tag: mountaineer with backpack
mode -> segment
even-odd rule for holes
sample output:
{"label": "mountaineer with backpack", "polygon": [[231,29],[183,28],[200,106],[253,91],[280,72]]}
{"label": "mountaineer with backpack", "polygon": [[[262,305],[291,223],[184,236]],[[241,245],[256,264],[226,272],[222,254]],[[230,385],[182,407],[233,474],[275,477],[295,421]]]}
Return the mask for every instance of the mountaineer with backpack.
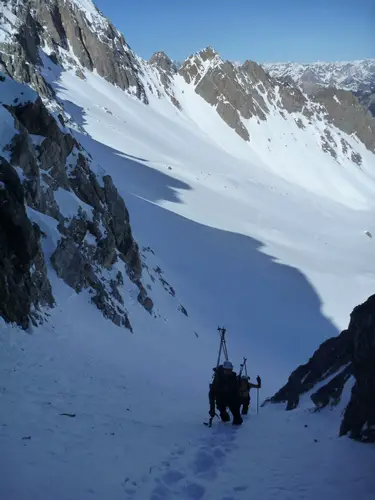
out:
{"label": "mountaineer with backpack", "polygon": [[246,374],[244,375],[239,375],[238,380],[239,389],[240,407],[242,406],[242,415],[247,415],[249,409],[250,403],[250,392],[251,388],[261,389],[261,378],[257,375],[257,384],[250,383],[250,377]]}
{"label": "mountaineer with backpack", "polygon": [[228,413],[227,408],[233,415],[232,425],[241,425],[243,421],[240,412],[240,404],[241,404],[239,395],[237,374],[233,370],[233,364],[227,360],[220,365],[214,368],[214,378],[210,386],[209,396],[210,408],[209,414],[211,418],[211,423],[215,415],[215,404],[220,414],[220,418],[224,422],[230,421],[230,416]]}

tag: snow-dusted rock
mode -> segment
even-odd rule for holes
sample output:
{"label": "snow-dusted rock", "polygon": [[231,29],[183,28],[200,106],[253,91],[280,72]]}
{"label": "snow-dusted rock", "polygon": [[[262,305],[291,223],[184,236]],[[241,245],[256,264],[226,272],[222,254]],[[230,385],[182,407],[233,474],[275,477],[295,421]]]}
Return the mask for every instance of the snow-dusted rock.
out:
{"label": "snow-dusted rock", "polygon": [[37,225],[31,223],[27,216],[25,205],[24,191],[16,171],[0,153],[0,315],[7,321],[16,323],[25,328],[29,327],[30,319],[34,324],[43,318],[40,308],[44,306],[52,306],[54,301],[50,284],[48,280],[44,257],[41,247],[41,232]]}
{"label": "snow-dusted rock", "polygon": [[[92,169],[92,160],[75,138],[55,120],[35,93],[2,75],[0,83],[0,93],[3,105],[0,109],[3,117],[2,134],[2,188],[0,194],[4,199],[2,220],[9,219],[9,223],[3,225],[2,242],[6,271],[1,278],[20,287],[18,292],[2,286],[7,296],[3,298],[4,310],[3,315],[7,319],[27,326],[32,306],[52,304],[51,290],[45,271],[44,259],[39,246],[40,230],[28,220],[23,203],[25,199],[29,207],[56,220],[61,237],[51,256],[51,262],[58,275],[78,293],[88,287],[93,295],[92,300],[102,311],[104,315],[119,325],[131,328],[123,298],[117,289],[121,273],[127,274],[139,289],[140,301],[148,311],[152,310],[152,304],[141,282],[141,265],[138,247],[132,236],[128,211],[110,176],[97,176]],[[19,258],[23,271],[19,271],[17,265],[13,268],[6,263],[12,252],[12,228],[20,226],[18,242],[22,254]],[[26,279],[30,295],[13,311],[7,303],[10,296],[18,297]],[[115,262],[121,262],[122,271],[113,269]],[[22,178],[22,186],[17,174],[13,168],[17,168]],[[33,265],[36,271],[30,276],[30,269]]]}
{"label": "snow-dusted rock", "polygon": [[[125,41],[124,37],[114,27],[96,8],[91,1],[81,2],[66,0],[28,0],[22,3],[12,0],[7,0],[2,7],[0,23],[6,23],[12,26],[12,30],[0,38],[0,61],[14,78],[22,82],[29,83],[43,95],[51,97],[54,93],[34,66],[41,64],[39,49],[46,47],[49,53],[53,53],[54,59],[67,66],[74,66],[79,72],[83,69],[95,70],[109,81],[123,89],[130,91],[139,98],[147,102],[145,90],[139,76],[141,69],[139,62]],[[17,40],[13,37],[17,32]]]}
{"label": "snow-dusted rock", "polygon": [[356,91],[372,86],[375,80],[375,59],[364,60],[335,62],[295,63],[291,62],[281,63],[269,63],[262,66],[273,76],[279,78],[285,78],[300,85],[307,91],[315,91],[320,87],[334,87],[350,91]]}
{"label": "snow-dusted rock", "polygon": [[353,310],[348,328],[338,336],[327,340],[321,345],[307,363],[298,367],[290,376],[287,384],[266,402],[278,403],[287,402],[286,410],[293,410],[299,405],[300,397],[306,393],[310,393],[311,399],[318,409],[331,405],[337,405],[340,401],[343,390],[350,378],[354,375],[355,383],[351,393],[351,399],[345,411],[340,430],[341,435],[349,434],[357,440],[375,441],[375,294],[364,303],[358,306]]}

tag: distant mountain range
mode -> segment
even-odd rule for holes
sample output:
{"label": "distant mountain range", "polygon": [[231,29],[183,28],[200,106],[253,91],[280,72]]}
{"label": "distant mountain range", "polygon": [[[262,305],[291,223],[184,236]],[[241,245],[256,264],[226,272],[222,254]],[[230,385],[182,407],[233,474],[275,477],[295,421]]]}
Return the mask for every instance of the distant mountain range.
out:
{"label": "distant mountain range", "polygon": [[366,106],[374,116],[375,112],[375,59],[365,59],[348,62],[318,62],[305,64],[295,63],[276,63],[264,64],[263,67],[274,77],[290,83],[295,83],[301,87],[303,91],[310,94],[315,92],[322,87],[333,87],[353,92],[359,98],[360,102]]}

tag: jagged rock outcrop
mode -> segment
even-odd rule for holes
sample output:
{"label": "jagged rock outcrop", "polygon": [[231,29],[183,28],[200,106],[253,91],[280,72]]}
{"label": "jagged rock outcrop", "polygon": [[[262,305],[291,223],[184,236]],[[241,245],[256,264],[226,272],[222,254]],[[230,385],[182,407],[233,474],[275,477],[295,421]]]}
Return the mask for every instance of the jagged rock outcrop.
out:
{"label": "jagged rock outcrop", "polygon": [[[61,238],[51,257],[51,262],[57,273],[68,285],[78,292],[89,288],[93,301],[105,316],[116,324],[131,328],[123,296],[119,290],[123,283],[125,273],[139,288],[139,301],[149,313],[153,305],[141,281],[141,262],[138,246],[133,238],[127,209],[109,175],[100,176],[94,172],[97,168],[89,155],[71,134],[47,110],[37,94],[2,75],[0,81],[0,102],[6,128],[7,139],[3,145],[4,165],[8,167],[7,182],[13,186],[14,196],[20,206],[24,198],[30,208],[56,219]],[[20,208],[16,206],[14,217],[7,226],[8,230],[19,222],[23,229],[18,239],[30,237],[30,248],[26,246],[27,256],[22,257],[23,266],[36,266],[30,287],[30,304],[46,303],[51,304],[47,292],[49,285],[43,271],[44,261],[38,245],[39,230],[32,225]],[[6,319],[13,320],[18,314],[3,313]],[[25,323],[26,311],[31,307],[26,305],[20,322]],[[3,227],[2,240],[7,241],[10,237]],[[22,173],[22,188],[14,167]],[[5,246],[5,255],[10,254],[11,242]],[[34,290],[37,285],[41,290],[41,296],[36,296]],[[1,190],[9,197],[12,190]],[[17,275],[18,282],[23,282]]]}
{"label": "jagged rock outcrop", "polygon": [[40,244],[41,234],[39,227],[31,223],[26,214],[24,192],[17,173],[0,152],[0,314],[7,322],[15,322],[24,328],[28,327],[31,320],[34,324],[43,318],[40,308],[44,306],[52,306],[54,301]]}
{"label": "jagged rock outcrop", "polygon": [[[5,0],[9,13],[5,21],[13,25],[14,35],[8,37],[5,43],[0,43],[0,62],[10,75],[18,81],[30,84],[41,94],[50,97],[54,90],[46,83],[36,66],[41,64],[39,49],[46,46],[56,62],[66,67],[75,67],[82,76],[82,68],[94,70],[110,82],[132,93],[147,103],[147,97],[144,86],[139,76],[142,72],[139,62],[125,41],[124,37],[114,27],[92,4],[89,11],[84,10],[72,0],[27,0],[20,2],[13,0]],[[6,16],[5,10],[1,15]]]}
{"label": "jagged rock outcrop", "polygon": [[352,375],[352,366],[349,364],[336,375],[328,382],[311,395],[312,400],[318,409],[324,408],[329,405],[337,405],[340,401],[344,387],[346,383]]}
{"label": "jagged rock outcrop", "polygon": [[368,109],[371,114],[371,115],[375,117],[375,77],[374,75],[374,80],[373,87],[372,85],[369,89],[363,90],[358,90],[357,92],[353,92],[356,97],[357,97],[359,102],[367,109]]}
{"label": "jagged rock outcrop", "polygon": [[160,69],[166,72],[166,73],[173,74],[177,73],[177,67],[175,63],[162,51],[161,51],[154,53],[152,57],[150,58],[149,63],[151,65],[155,65]]}
{"label": "jagged rock outcrop", "polygon": [[175,63],[163,52],[156,52],[149,61],[150,66],[157,69],[159,75],[160,81],[165,91],[166,95],[168,95],[172,102],[177,108],[181,110],[181,106],[179,102],[176,98],[174,94],[173,88],[173,84],[174,78],[177,73],[177,67]]}
{"label": "jagged rock outcrop", "polygon": [[262,90],[270,90],[269,78],[258,64],[246,61],[241,70],[228,61],[223,61],[213,47],[209,47],[187,59],[179,71],[187,83],[195,85],[195,92],[202,97],[205,101],[214,106],[221,117],[236,133],[246,141],[250,141],[250,135],[242,120],[257,116],[260,120],[265,120],[268,109],[263,97],[255,85],[263,84]]}
{"label": "jagged rock outcrop", "polygon": [[327,88],[315,93],[313,97],[314,101],[323,105],[325,109],[323,113],[323,117],[327,122],[331,122],[338,128],[350,135],[354,134],[364,143],[368,150],[375,152],[375,121],[369,112],[365,112],[363,107],[353,93],[344,90],[340,90],[333,88]]}
{"label": "jagged rock outcrop", "polygon": [[[329,339],[322,344],[306,364],[299,366],[290,376],[286,385],[281,388],[269,401],[277,403],[282,402],[287,402],[286,410],[292,410],[298,406],[301,395],[311,390],[319,383],[333,376],[344,367],[346,368],[351,362],[353,351],[353,346],[351,333],[346,329],[337,337]],[[335,392],[337,388],[334,384],[332,389],[337,397]]]}
{"label": "jagged rock outcrop", "polygon": [[39,47],[41,43],[41,39],[39,35],[41,27],[30,13],[31,6],[26,3],[21,3],[14,0],[10,0],[4,3],[3,10],[0,11],[0,25],[4,24],[12,26],[8,37],[2,37],[3,41],[0,44],[0,69],[6,72],[17,81],[31,85],[38,93],[47,97],[54,97],[54,91],[50,85],[44,79],[37,67],[41,62],[39,54]]}
{"label": "jagged rock outcrop", "polygon": [[301,395],[310,392],[310,397],[318,409],[337,404],[340,400],[345,385],[352,376],[355,380],[350,401],[346,409],[340,429],[340,435],[348,434],[355,439],[375,442],[375,294],[364,303],[356,307],[351,314],[351,319],[348,328],[337,337],[329,339],[321,345],[307,363],[297,368],[290,376],[287,383],[272,397],[263,404],[286,402],[286,410],[293,410],[298,406]]}
{"label": "jagged rock outcrop", "polygon": [[[315,133],[323,120],[331,129],[331,141],[327,133],[320,134],[320,148],[340,164],[349,160],[360,167],[364,161],[354,139],[349,147],[341,148],[340,139],[333,139],[332,129],[336,128],[350,135],[358,137],[370,151],[375,152],[375,120],[355,101],[351,101],[352,94],[342,94],[341,98],[326,89],[310,97],[300,90],[289,74],[269,75],[262,66],[250,60],[239,66],[223,60],[213,48],[209,47],[190,57],[178,68],[164,52],[155,53],[148,63],[137,57],[128,46],[123,37],[89,0],[83,4],[77,0],[4,0],[0,15],[7,30],[6,35],[0,38],[0,66],[15,79],[29,84],[56,105],[59,101],[54,96],[53,80],[49,83],[45,80],[51,61],[63,69],[74,69],[80,78],[85,78],[85,70],[95,71],[110,82],[147,103],[152,94],[171,102],[181,112],[183,100],[179,86],[181,77],[207,102],[214,107],[221,118],[230,127],[245,141],[251,141],[251,128],[255,120],[260,125],[276,115],[286,120],[291,116],[297,127]],[[311,83],[316,80],[314,72],[307,70],[305,76]]]}
{"label": "jagged rock outcrop", "polygon": [[349,330],[353,337],[353,342],[352,371],[355,378],[355,384],[352,390],[351,399],[346,409],[340,431],[341,435],[348,434],[355,439],[364,440],[375,442],[375,294],[364,303],[356,307],[352,312],[349,326]]}
{"label": "jagged rock outcrop", "polygon": [[[268,120],[271,115],[276,113],[286,119],[288,115],[296,115],[294,121],[299,128],[303,129],[317,122],[325,121],[327,126],[321,137],[321,147],[324,152],[329,154],[337,161],[344,156],[360,167],[362,163],[362,157],[347,141],[345,149],[333,137],[332,131],[327,128],[331,125],[350,135],[355,135],[371,152],[375,152],[375,121],[358,102],[351,92],[328,89],[323,89],[310,97],[294,84],[292,78],[272,78],[261,65],[248,60],[242,65],[235,65],[228,61],[223,61],[219,55],[211,46],[188,58],[178,71],[187,84],[194,86],[195,92],[216,109],[221,118],[244,140],[251,141],[247,121],[253,117],[259,122]],[[305,124],[301,119],[301,115],[306,118]]]}

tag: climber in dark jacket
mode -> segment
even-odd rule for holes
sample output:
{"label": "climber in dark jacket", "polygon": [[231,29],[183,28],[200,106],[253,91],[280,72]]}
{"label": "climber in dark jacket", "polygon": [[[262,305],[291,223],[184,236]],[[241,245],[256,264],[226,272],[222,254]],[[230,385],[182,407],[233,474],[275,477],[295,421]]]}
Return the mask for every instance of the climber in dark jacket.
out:
{"label": "climber in dark jacket", "polygon": [[242,375],[238,381],[239,386],[240,408],[242,405],[242,415],[247,415],[249,409],[250,403],[250,392],[251,388],[261,389],[261,378],[257,375],[257,384],[250,383],[250,378],[246,375]]}
{"label": "climber in dark jacket", "polygon": [[238,381],[236,373],[233,370],[232,362],[226,361],[223,364],[214,369],[215,373],[213,382],[210,385],[209,397],[210,407],[210,415],[212,419],[215,415],[215,402],[220,415],[221,420],[224,422],[230,421],[230,416],[226,410],[229,409],[233,417],[232,425],[241,425],[243,421],[240,412],[240,402],[238,388]]}

